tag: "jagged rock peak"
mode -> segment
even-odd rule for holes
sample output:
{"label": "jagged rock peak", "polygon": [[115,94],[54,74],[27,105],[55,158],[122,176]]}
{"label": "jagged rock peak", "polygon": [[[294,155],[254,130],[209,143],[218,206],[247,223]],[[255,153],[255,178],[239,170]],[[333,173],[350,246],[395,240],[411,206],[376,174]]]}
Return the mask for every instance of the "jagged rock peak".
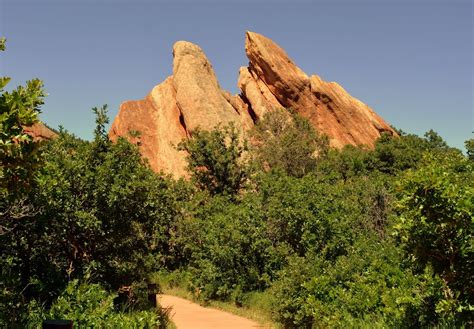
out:
{"label": "jagged rock peak", "polygon": [[[221,89],[212,66],[202,49],[191,42],[177,41],[173,47],[173,75],[157,86],[142,100],[123,102],[119,112],[113,123],[109,134],[112,139],[123,136],[139,144],[142,154],[148,159],[154,171],[163,171],[177,177],[186,176],[185,154],[181,151],[177,151],[176,146],[182,139],[190,138],[195,129],[212,129],[218,125],[232,123],[245,134],[255,123],[267,113],[279,108],[291,108],[309,120],[317,130],[329,135],[332,147],[342,147],[347,144],[373,146],[375,141],[384,131],[397,135],[372,109],[346,92],[341,86],[333,82],[326,82],[316,75],[310,77],[297,66],[283,49],[270,39],[260,34],[248,31],[246,35],[245,48],[249,63],[249,67],[240,67],[238,85],[241,92],[238,96]],[[137,130],[141,132],[138,142],[134,141],[128,131]]]}
{"label": "jagged rock peak", "polygon": [[[316,75],[309,77],[291,60],[285,51],[269,38],[254,32],[246,32],[246,52],[249,59],[249,70],[251,75],[258,84],[261,95],[267,95],[269,90],[277,102],[287,108],[292,108],[312,122],[316,129],[328,135],[331,141],[331,145],[335,147],[342,147],[347,144],[373,146],[376,139],[385,131],[396,135],[389,125],[368,106],[352,96],[336,83],[332,82],[326,82]],[[257,99],[253,90],[248,98],[253,100]],[[241,69],[241,79],[244,79],[243,74]]]}

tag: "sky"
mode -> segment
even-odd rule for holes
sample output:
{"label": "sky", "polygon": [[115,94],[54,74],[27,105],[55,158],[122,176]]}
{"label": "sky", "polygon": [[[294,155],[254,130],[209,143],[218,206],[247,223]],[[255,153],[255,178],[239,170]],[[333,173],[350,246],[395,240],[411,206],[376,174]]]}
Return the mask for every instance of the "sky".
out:
{"label": "sky", "polygon": [[81,138],[91,139],[94,127],[93,107],[108,104],[111,120],[117,114],[120,103],[126,100],[141,99],[156,85],[172,74],[172,45],[180,39],[198,44],[210,59],[222,87],[237,94],[238,67],[248,65],[244,47],[246,29],[268,36],[284,48],[297,65],[308,74],[318,74],[326,81],[337,81],[350,93],[370,106],[390,124],[407,132],[420,135],[433,128],[452,146],[463,148],[464,141],[474,137],[473,90],[473,2],[469,0],[343,0],[321,1],[277,0],[231,1],[71,0],[0,0],[0,36],[7,36],[7,51],[0,55],[0,76],[12,76],[11,88],[35,77],[42,79],[49,94],[42,109],[41,119],[54,129],[60,125]]}

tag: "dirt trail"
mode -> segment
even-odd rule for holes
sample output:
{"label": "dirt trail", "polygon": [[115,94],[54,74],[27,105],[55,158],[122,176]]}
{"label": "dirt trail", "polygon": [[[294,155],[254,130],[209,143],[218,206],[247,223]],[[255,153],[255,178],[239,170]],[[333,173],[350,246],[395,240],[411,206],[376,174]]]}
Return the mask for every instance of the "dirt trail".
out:
{"label": "dirt trail", "polygon": [[158,303],[164,308],[172,307],[171,315],[171,319],[178,329],[210,329],[214,328],[225,329],[236,329],[263,328],[258,323],[248,319],[215,309],[203,307],[197,304],[181,298],[169,295],[158,295]]}

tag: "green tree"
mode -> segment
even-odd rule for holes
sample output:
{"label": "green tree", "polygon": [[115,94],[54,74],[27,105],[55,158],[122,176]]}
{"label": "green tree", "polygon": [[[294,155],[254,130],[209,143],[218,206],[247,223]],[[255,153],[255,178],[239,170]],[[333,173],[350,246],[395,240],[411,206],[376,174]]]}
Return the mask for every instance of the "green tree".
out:
{"label": "green tree", "polygon": [[[7,319],[6,323],[19,320],[21,314],[25,314],[24,306],[32,299],[49,304],[62,290],[70,279],[80,279],[88,270],[93,272],[95,281],[103,283],[107,288],[115,290],[146,278],[149,272],[165,266],[168,261],[170,234],[177,210],[170,188],[171,184],[167,178],[156,175],[142,158],[137,147],[120,138],[115,144],[110,142],[99,126],[95,139],[91,142],[81,140],[62,130],[56,138],[44,147],[45,164],[38,170],[35,188],[28,193],[28,199],[38,211],[34,215],[20,222],[9,236],[0,236],[0,243],[2,247],[1,268],[2,274],[1,287],[5,303],[0,306],[0,319]],[[100,127],[104,121],[98,117],[97,123]]]}
{"label": "green tree", "polygon": [[192,133],[192,138],[184,141],[179,144],[178,149],[186,151],[187,155],[188,169],[191,174],[193,181],[199,189],[208,191],[212,195],[220,194],[233,195],[237,194],[247,180],[249,172],[248,167],[245,162],[244,155],[246,151],[246,142],[241,139],[237,130],[233,125],[223,127],[218,127],[211,131],[197,130]]}
{"label": "green tree", "polygon": [[[10,92],[3,90],[12,78],[6,77],[0,77],[0,187],[4,196],[6,192],[3,190],[7,188],[9,194],[15,193],[24,188],[28,188],[31,183],[33,172],[40,162],[38,151],[40,143],[36,141],[24,131],[24,127],[33,125],[39,121],[38,116],[45,94],[42,81],[37,79],[29,80],[25,87],[21,86]],[[5,51],[5,40],[3,37],[0,41],[0,51]]]}
{"label": "green tree", "polygon": [[474,160],[474,139],[470,139],[466,141],[465,142],[465,146],[467,153],[467,155],[470,160]]}
{"label": "green tree", "polygon": [[[115,288],[130,284],[136,280],[143,279],[151,268],[158,268],[165,265],[168,246],[168,228],[173,224],[176,208],[170,190],[170,183],[166,178],[156,175],[142,158],[137,147],[121,137],[115,144],[110,142],[103,128],[106,118],[106,108],[94,109],[98,118],[94,142],[81,141],[64,132],[53,142],[49,146],[45,154],[48,159],[38,179],[39,184],[36,202],[45,209],[36,217],[44,228],[43,237],[39,240],[42,244],[38,258],[46,261],[45,257],[56,260],[50,270],[63,276],[80,277],[89,265],[94,266],[97,274],[106,282]],[[50,276],[44,269],[40,271],[46,283]],[[50,237],[54,237],[56,244],[51,244]]]}
{"label": "green tree", "polygon": [[359,176],[365,176],[374,171],[374,154],[369,150],[359,147],[351,145],[347,145],[341,149],[330,149],[325,157],[318,162],[317,171],[320,176],[327,178],[331,177],[336,180],[341,178],[347,180]]}
{"label": "green tree", "polygon": [[[35,170],[41,163],[41,156],[39,150],[40,142],[36,141],[24,131],[24,127],[32,125],[39,122],[38,115],[45,95],[42,82],[36,79],[27,82],[26,87],[20,86],[10,92],[3,90],[11,79],[8,77],[0,77],[0,235],[10,232],[21,219],[32,215],[34,211],[26,199],[25,194],[33,185]],[[0,38],[0,51],[5,51],[5,38]]]}
{"label": "green tree", "polygon": [[[24,127],[32,125],[39,122],[38,116],[45,94],[42,81],[35,79],[27,82],[26,86],[20,86],[10,92],[4,90],[10,80],[10,77],[0,77],[0,247],[0,328],[16,321],[24,310],[24,303],[20,291],[29,283],[21,281],[21,274],[14,269],[21,261],[10,252],[10,246],[22,244],[22,240],[17,240],[16,230],[27,222],[31,221],[38,211],[32,204],[28,196],[35,187],[35,180],[38,168],[42,162],[40,149],[41,143],[35,140],[25,132]],[[5,50],[5,38],[0,38],[0,52]]]}
{"label": "green tree", "polygon": [[92,160],[97,162],[102,160],[101,155],[109,149],[111,142],[108,137],[106,126],[109,122],[109,118],[107,114],[107,105],[104,105],[100,108],[94,107],[92,110],[96,117],[95,121],[96,123],[96,127],[94,131],[94,152],[91,156]]}
{"label": "green tree", "polygon": [[383,134],[377,141],[374,150],[370,159],[371,163],[369,168],[371,167],[384,173],[392,175],[396,175],[405,170],[418,167],[421,162],[423,155],[428,152],[441,154],[446,153],[460,153],[459,150],[449,147],[443,139],[434,131],[430,130],[422,137],[412,134],[408,134],[401,132],[400,138],[394,138],[388,134]]}
{"label": "green tree", "polygon": [[253,152],[256,162],[263,168],[281,168],[289,175],[296,177],[301,177],[310,172],[315,168],[319,157],[323,157],[327,153],[329,145],[328,138],[317,133],[309,121],[295,113],[281,109],[266,114],[256,125],[251,133],[251,137],[253,148]]}
{"label": "green tree", "polygon": [[401,214],[396,226],[396,232],[402,244],[416,267],[421,271],[430,265],[436,274],[440,276],[445,285],[443,290],[444,296],[435,307],[441,318],[456,319],[460,321],[472,320],[472,313],[474,305],[473,295],[474,289],[472,278],[474,267],[473,233],[474,229],[474,172],[471,162],[461,155],[451,155],[427,155],[418,171],[409,171],[401,181],[399,207]]}

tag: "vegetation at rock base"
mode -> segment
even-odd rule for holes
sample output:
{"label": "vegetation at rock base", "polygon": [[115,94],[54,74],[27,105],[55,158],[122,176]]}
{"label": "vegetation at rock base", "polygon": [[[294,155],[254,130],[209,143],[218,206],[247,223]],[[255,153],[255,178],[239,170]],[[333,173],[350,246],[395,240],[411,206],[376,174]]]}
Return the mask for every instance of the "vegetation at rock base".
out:
{"label": "vegetation at rock base", "polygon": [[436,307],[436,311],[451,319],[472,317],[474,298],[472,276],[474,272],[474,251],[472,231],[473,227],[474,201],[474,176],[473,163],[464,156],[451,154],[438,156],[428,155],[423,159],[424,165],[417,171],[408,173],[400,182],[400,201],[398,205],[400,214],[396,221],[395,232],[408,256],[415,270],[422,271],[429,265],[442,281],[442,292],[444,297]]}
{"label": "vegetation at rock base", "polygon": [[[38,122],[39,107],[45,94],[40,80],[33,80],[26,85],[11,92],[2,91],[0,99],[1,146],[0,256],[0,327],[23,327],[37,324],[39,308],[44,316],[81,314],[83,305],[73,301],[77,297],[87,303],[118,302],[104,307],[104,316],[115,317],[116,321],[129,321],[141,319],[152,327],[159,323],[164,323],[157,312],[148,310],[148,305],[135,299],[147,272],[158,269],[166,263],[169,228],[175,215],[176,208],[168,187],[169,181],[154,174],[142,159],[136,147],[122,139],[112,145],[105,132],[106,108],[96,109],[97,123],[94,142],[83,141],[61,129],[58,137],[48,143],[35,141],[22,128]],[[89,272],[93,273],[93,281],[88,282],[84,279]],[[114,298],[119,291],[124,291],[122,298]],[[4,78],[2,88],[9,80]],[[91,313],[90,321],[96,321]],[[66,311],[62,307],[68,305]]]}
{"label": "vegetation at rock base", "polygon": [[[432,130],[422,137],[403,133],[397,139],[384,134],[372,149],[348,146],[340,150],[328,148],[327,138],[314,131],[306,120],[290,112],[277,111],[264,117],[256,126],[248,142],[232,126],[193,132],[193,138],[180,144],[180,149],[187,151],[191,180],[176,180],[153,172],[136,147],[123,138],[111,143],[105,128],[108,120],[106,107],[95,108],[96,122],[93,141],[83,141],[61,128],[56,138],[47,142],[36,142],[23,131],[23,126],[35,123],[45,94],[40,80],[11,92],[1,91],[0,104],[1,142],[0,259],[0,327],[38,327],[43,319],[54,317],[68,318],[85,327],[105,326],[146,328],[165,327],[168,321],[165,311],[152,309],[147,300],[147,282],[187,289],[197,300],[229,302],[241,307],[258,304],[272,314],[275,322],[286,328],[353,327],[472,327],[474,319],[473,261],[474,180],[472,139],[466,142],[467,155],[449,146]],[[9,79],[2,79],[2,88]]]}
{"label": "vegetation at rock base", "polygon": [[[133,297],[135,284],[143,281],[147,273],[159,269],[167,263],[170,226],[177,210],[174,199],[169,190],[171,182],[154,174],[143,161],[136,147],[123,139],[112,145],[106,136],[97,135],[93,142],[82,141],[62,129],[58,137],[42,148],[43,165],[35,171],[35,185],[26,195],[29,208],[36,210],[34,214],[14,222],[5,222],[6,231],[0,237],[2,248],[2,318],[17,322],[26,313],[25,306],[33,300],[48,306],[72,280],[81,280],[89,271],[94,273],[94,282],[114,292],[126,291],[125,301],[134,307]],[[105,114],[104,109],[99,109],[100,114]],[[136,311],[142,311],[141,305]]]}
{"label": "vegetation at rock base", "polygon": [[144,310],[132,312],[128,312],[125,310],[117,310],[114,301],[119,296],[104,289],[100,284],[96,283],[80,282],[76,279],[70,281],[62,293],[53,303],[47,311],[46,311],[34,301],[29,304],[29,326],[35,328],[41,328],[42,321],[48,319],[68,319],[73,321],[75,326],[89,328],[156,328],[163,327],[167,322],[166,315]]}
{"label": "vegetation at rock base", "polygon": [[239,135],[235,127],[231,125],[210,131],[197,130],[193,132],[193,139],[185,140],[179,144],[178,149],[187,152],[188,171],[191,173],[193,183],[200,189],[208,191],[212,195],[221,194],[232,195],[236,194],[244,184],[247,178],[248,170],[242,158],[247,146],[242,144]]}
{"label": "vegetation at rock base", "polygon": [[324,156],[328,152],[329,146],[329,141],[327,136],[318,134],[312,127],[309,121],[296,114],[292,111],[288,111],[284,109],[279,109],[274,112],[266,114],[256,125],[252,132],[251,137],[253,141],[254,155],[256,162],[260,168],[279,168],[285,171],[289,176],[301,177],[310,172],[316,167],[319,157]]}

